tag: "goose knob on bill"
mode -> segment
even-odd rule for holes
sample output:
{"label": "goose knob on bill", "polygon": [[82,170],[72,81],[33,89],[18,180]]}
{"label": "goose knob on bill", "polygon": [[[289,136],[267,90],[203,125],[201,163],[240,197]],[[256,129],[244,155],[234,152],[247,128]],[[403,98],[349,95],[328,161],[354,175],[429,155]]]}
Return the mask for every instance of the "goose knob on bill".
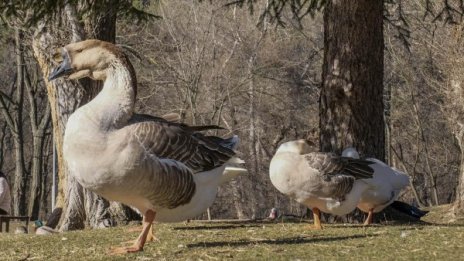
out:
{"label": "goose knob on bill", "polygon": [[[357,207],[362,211],[369,214],[368,215],[363,225],[368,225],[372,224],[373,218],[373,214],[381,211],[390,205],[393,208],[415,219],[419,219],[423,216],[428,213],[428,211],[424,211],[408,204],[397,200],[401,191],[409,185],[409,176],[379,160],[374,158],[367,158],[365,159],[375,163],[370,166],[374,169],[374,173],[372,181],[373,187],[365,191],[362,195]],[[357,159],[359,159],[359,153],[353,148],[347,148],[342,152],[342,156]]]}
{"label": "goose knob on bill", "polygon": [[337,156],[333,153],[317,152],[314,145],[305,140],[301,139],[284,143],[279,147],[270,164],[270,178],[273,185],[282,193],[294,199],[298,202],[312,209],[314,216],[314,228],[318,229],[322,228],[320,221],[320,211],[336,215],[344,215],[354,211],[363,192],[372,186],[370,183],[374,171],[371,166],[373,162],[367,160],[363,160]]}
{"label": "goose knob on bill", "polygon": [[198,131],[220,128],[216,126],[190,126],[157,117],[133,113],[136,98],[137,84],[135,72],[130,62],[121,49],[110,43],[97,40],[87,40],[67,45],[63,48],[61,64],[50,74],[49,81],[65,76],[69,79],[89,78],[104,81],[103,89],[94,99],[78,109],[70,116],[66,126],[63,144],[63,157],[71,173],[83,187],[113,201],[118,201],[136,208],[143,214],[143,225],[142,232],[131,247],[121,247],[111,250],[113,254],[141,251],[154,221],[167,222],[175,222],[195,217],[204,212],[213,203],[220,183],[247,171],[238,165],[244,162],[236,157],[234,150],[239,140],[237,136],[225,139],[213,136],[206,136]]}

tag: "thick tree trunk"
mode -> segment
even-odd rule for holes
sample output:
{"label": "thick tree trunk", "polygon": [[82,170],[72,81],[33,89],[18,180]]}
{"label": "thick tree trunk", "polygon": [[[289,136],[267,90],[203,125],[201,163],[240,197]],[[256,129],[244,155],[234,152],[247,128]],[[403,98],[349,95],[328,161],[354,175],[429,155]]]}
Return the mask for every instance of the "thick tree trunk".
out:
{"label": "thick tree trunk", "polygon": [[[131,218],[133,213],[130,209],[121,206],[114,209],[122,209],[120,214],[108,211],[110,204],[104,199],[82,188],[69,173],[62,156],[63,138],[66,124],[69,117],[75,110],[95,97],[101,89],[103,83],[87,80],[83,80],[76,84],[67,80],[62,79],[52,82],[46,81],[49,99],[52,107],[52,118],[55,143],[57,147],[59,176],[57,207],[63,207],[63,215],[61,221],[61,230],[81,229],[87,224],[93,227],[98,227],[103,219],[107,219],[111,216]],[[80,23],[77,14],[77,8],[72,4],[67,4],[64,10],[65,14],[62,18],[71,29],[71,37],[74,42],[89,38],[93,38],[111,42],[115,42],[116,16],[115,9],[111,8],[104,12],[99,13],[95,11],[89,12],[84,24]],[[52,66],[49,55],[49,49],[55,47],[61,47],[69,42],[69,35],[60,37],[56,35],[52,36],[45,27],[41,27],[37,32],[34,43],[34,51],[41,67],[45,78],[47,78]],[[50,27],[57,26],[58,22],[53,25],[46,25]]]}
{"label": "thick tree trunk", "polygon": [[322,78],[323,82],[320,99],[320,142],[322,151],[329,151],[340,153],[345,147],[355,146],[361,154],[384,160],[385,156],[385,133],[383,93],[383,1],[377,1],[361,0],[357,1],[343,0],[329,0],[325,8],[324,21],[324,42],[325,46]]}
{"label": "thick tree trunk", "polygon": [[[63,213],[67,209],[69,193],[66,193],[69,173],[64,162],[62,152],[64,131],[67,120],[73,111],[78,108],[82,96],[82,91],[74,82],[62,80],[50,82],[47,80],[52,67],[50,49],[56,48],[63,45],[59,41],[58,36],[52,37],[49,32],[54,30],[51,24],[48,28],[44,25],[40,25],[34,36],[33,43],[34,54],[42,71],[45,81],[47,89],[48,97],[50,103],[53,129],[53,133],[57,154],[58,176],[59,181],[56,202],[56,206],[63,208]],[[84,224],[82,217],[74,219],[75,223],[67,227],[72,229],[83,228]]]}
{"label": "thick tree trunk", "polygon": [[[322,87],[320,97],[320,145],[322,151],[333,152],[340,154],[344,148],[354,147],[364,156],[374,157],[381,160],[385,160],[385,133],[383,87],[383,52],[384,48],[383,35],[383,1],[361,0],[357,1],[345,0],[329,0],[325,8],[324,19],[324,55],[322,81]],[[362,221],[362,214],[358,210],[342,219]]]}

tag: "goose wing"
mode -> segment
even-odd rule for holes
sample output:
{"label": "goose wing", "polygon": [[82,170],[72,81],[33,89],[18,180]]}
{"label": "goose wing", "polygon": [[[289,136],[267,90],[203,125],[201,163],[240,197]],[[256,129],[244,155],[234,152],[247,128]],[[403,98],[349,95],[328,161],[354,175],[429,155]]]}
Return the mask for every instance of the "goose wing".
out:
{"label": "goose wing", "polygon": [[168,121],[162,118],[147,115],[137,114],[131,118],[129,127],[134,129],[132,131],[137,140],[147,152],[155,155],[159,158],[175,160],[181,162],[189,168],[194,173],[210,170],[222,165],[235,155],[233,148],[238,141],[236,137],[225,139],[213,136],[205,136],[197,131],[221,128],[215,125],[199,126],[189,126],[185,124]]}
{"label": "goose wing", "polygon": [[369,165],[374,163],[371,161],[338,156],[332,153],[314,152],[313,153],[305,154],[304,157],[309,167],[313,169],[312,174],[319,177],[320,183],[319,185],[321,194],[324,196],[343,199],[345,194],[350,192],[356,179],[373,178],[374,170]]}

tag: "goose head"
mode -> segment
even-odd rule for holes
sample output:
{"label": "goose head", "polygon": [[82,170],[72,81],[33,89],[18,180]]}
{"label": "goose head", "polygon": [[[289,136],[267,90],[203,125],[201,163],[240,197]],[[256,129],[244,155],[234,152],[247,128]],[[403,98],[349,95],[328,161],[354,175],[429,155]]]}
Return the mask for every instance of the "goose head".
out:
{"label": "goose head", "polygon": [[53,70],[49,76],[49,80],[53,80],[62,77],[66,76],[70,79],[78,79],[88,77],[97,80],[106,80],[106,72],[110,65],[121,56],[123,56],[122,51],[114,45],[110,43],[93,39],[69,44],[62,48],[61,61],[60,65]]}
{"label": "goose head", "polygon": [[301,155],[316,151],[315,150],[315,144],[310,141],[303,139],[298,139],[300,140],[289,141],[282,144],[280,146],[277,151],[277,153],[285,152],[296,153]]}

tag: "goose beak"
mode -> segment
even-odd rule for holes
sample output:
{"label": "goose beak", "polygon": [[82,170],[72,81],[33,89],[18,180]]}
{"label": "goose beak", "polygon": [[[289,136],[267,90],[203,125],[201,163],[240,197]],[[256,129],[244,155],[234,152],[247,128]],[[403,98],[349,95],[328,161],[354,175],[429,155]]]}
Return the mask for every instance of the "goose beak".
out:
{"label": "goose beak", "polygon": [[72,71],[72,69],[70,61],[69,54],[65,51],[63,54],[63,60],[59,66],[52,70],[52,71],[49,76],[48,80],[51,81],[64,76],[69,75]]}

